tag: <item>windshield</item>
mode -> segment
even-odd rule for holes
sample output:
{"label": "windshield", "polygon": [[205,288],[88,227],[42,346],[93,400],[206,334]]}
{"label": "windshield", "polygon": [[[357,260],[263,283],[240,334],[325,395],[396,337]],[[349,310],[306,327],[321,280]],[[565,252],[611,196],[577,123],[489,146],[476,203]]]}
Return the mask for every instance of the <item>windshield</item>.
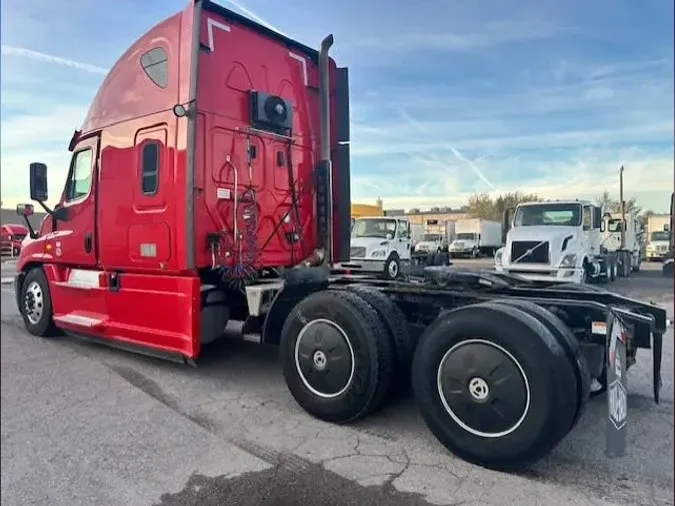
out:
{"label": "windshield", "polygon": [[621,219],[612,219],[608,220],[608,228],[607,228],[609,232],[620,232],[621,230]]}
{"label": "windshield", "polygon": [[475,233],[459,233],[456,235],[456,239],[459,240],[473,240],[475,237]]}
{"label": "windshield", "polygon": [[441,239],[439,234],[424,234],[422,237],[422,241],[429,242],[435,242]]}
{"label": "windshield", "polygon": [[357,219],[352,229],[352,237],[369,237],[386,238],[387,234],[395,235],[396,229],[396,220],[388,219],[368,218],[370,219]]}
{"label": "windshield", "polygon": [[528,205],[519,207],[516,212],[514,227],[537,226],[580,226],[582,221],[581,210],[581,205],[577,204],[561,204],[549,203],[551,204]]}
{"label": "windshield", "polygon": [[652,233],[649,240],[653,241],[668,241],[670,237],[669,232],[661,231],[657,231]]}

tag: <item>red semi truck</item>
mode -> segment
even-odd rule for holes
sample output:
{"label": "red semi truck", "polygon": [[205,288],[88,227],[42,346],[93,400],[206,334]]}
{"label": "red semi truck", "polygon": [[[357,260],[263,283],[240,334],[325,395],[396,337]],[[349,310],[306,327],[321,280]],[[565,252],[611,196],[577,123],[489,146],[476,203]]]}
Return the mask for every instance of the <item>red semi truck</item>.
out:
{"label": "red semi truck", "polygon": [[[633,365],[637,348],[653,349],[655,397],[660,385],[660,337],[667,325],[665,310],[592,287],[560,287],[493,272],[433,266],[392,281],[331,268],[349,259],[350,225],[349,105],[348,72],[329,57],[332,35],[316,51],[207,0],[191,0],[185,9],[154,26],[124,53],[104,80],[81,127],[69,141],[73,159],[58,205],[48,208],[47,167],[39,162],[30,165],[31,198],[49,213],[38,231],[31,230],[17,263],[16,298],[27,331],[45,337],[61,332],[192,364],[222,335],[228,322],[242,321],[242,338],[279,346],[285,382],[300,406],[315,417],[337,423],[349,423],[378,409],[410,381],[425,421],[442,444],[462,458],[492,468],[516,470],[546,455],[572,428],[590,394],[592,379],[606,385],[605,370],[616,358],[606,351],[619,342],[625,346],[624,366]],[[618,311],[631,334],[611,344],[605,323]],[[624,428],[626,419],[612,382],[611,411]],[[32,204],[18,206],[18,214],[31,215]]]}
{"label": "red semi truck", "polygon": [[16,224],[5,224],[0,227],[0,250],[3,256],[18,256],[21,249],[21,246],[24,239],[28,234],[28,230],[25,226]]}

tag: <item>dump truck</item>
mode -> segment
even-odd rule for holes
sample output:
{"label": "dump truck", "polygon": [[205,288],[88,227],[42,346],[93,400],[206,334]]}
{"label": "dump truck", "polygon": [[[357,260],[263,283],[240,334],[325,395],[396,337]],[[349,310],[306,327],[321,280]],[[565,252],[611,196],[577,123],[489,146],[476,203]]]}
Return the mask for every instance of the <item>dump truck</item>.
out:
{"label": "dump truck", "polygon": [[[624,370],[643,357],[637,349],[651,349],[654,368],[654,397],[659,398],[662,336],[668,323],[663,308],[603,290],[535,282],[495,271],[434,266],[390,280],[335,267],[350,257],[349,72],[330,56],[334,36],[326,36],[316,50],[208,0],[191,0],[184,9],[149,29],[120,57],[103,81],[83,121],[68,143],[72,160],[56,207],[48,207],[48,166],[37,161],[29,165],[30,197],[50,215],[25,239],[16,266],[16,301],[28,334],[46,338],[62,333],[197,366],[209,343],[227,336],[225,327],[238,322],[240,338],[279,347],[283,378],[293,398],[308,414],[327,422],[346,424],[374,413],[410,385],[425,423],[443,446],[463,459],[489,468],[516,471],[548,455],[577,423],[591,394],[592,380],[606,384],[610,437],[615,450],[625,443],[627,418]],[[17,213],[26,217],[35,211],[32,202],[17,206]]]}

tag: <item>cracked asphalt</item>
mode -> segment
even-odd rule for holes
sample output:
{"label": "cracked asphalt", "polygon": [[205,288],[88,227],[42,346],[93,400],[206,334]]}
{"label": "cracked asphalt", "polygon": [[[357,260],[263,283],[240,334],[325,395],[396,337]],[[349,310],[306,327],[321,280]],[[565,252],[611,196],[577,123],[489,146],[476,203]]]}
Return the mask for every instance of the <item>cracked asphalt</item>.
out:
{"label": "cracked asphalt", "polygon": [[[604,400],[592,399],[583,418],[551,456],[519,476],[493,472],[466,463],[448,453],[426,429],[409,394],[377,414],[350,426],[335,426],[312,419],[297,406],[284,385],[275,349],[231,340],[211,345],[197,368],[169,363],[67,338],[43,340],[25,334],[8,284],[2,286],[1,379],[2,505],[235,505],[239,506],[342,505],[415,505],[436,504],[501,505],[505,504],[654,505],[673,504],[673,330],[665,336],[662,401],[658,406],[651,399],[650,353],[638,353],[638,364],[629,371],[629,450],[626,458],[610,460],[604,456]],[[653,299],[673,313],[672,281],[661,278],[656,266],[651,266],[631,280],[618,280],[612,289],[637,297]]]}

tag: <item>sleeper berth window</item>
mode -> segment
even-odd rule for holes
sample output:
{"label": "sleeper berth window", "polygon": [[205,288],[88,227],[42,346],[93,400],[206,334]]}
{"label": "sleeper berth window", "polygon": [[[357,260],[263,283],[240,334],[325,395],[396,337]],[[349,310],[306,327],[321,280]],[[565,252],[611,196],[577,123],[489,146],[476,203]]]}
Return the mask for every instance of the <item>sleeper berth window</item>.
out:
{"label": "sleeper berth window", "polygon": [[148,51],[141,56],[140,61],[141,66],[146,74],[152,81],[155,84],[161,88],[166,88],[168,80],[168,60],[166,52],[162,47],[156,47]]}
{"label": "sleeper berth window", "polygon": [[142,169],[141,180],[142,192],[146,195],[152,195],[156,194],[158,187],[159,153],[159,143],[156,141],[150,141],[143,145],[141,156],[141,171]]}

